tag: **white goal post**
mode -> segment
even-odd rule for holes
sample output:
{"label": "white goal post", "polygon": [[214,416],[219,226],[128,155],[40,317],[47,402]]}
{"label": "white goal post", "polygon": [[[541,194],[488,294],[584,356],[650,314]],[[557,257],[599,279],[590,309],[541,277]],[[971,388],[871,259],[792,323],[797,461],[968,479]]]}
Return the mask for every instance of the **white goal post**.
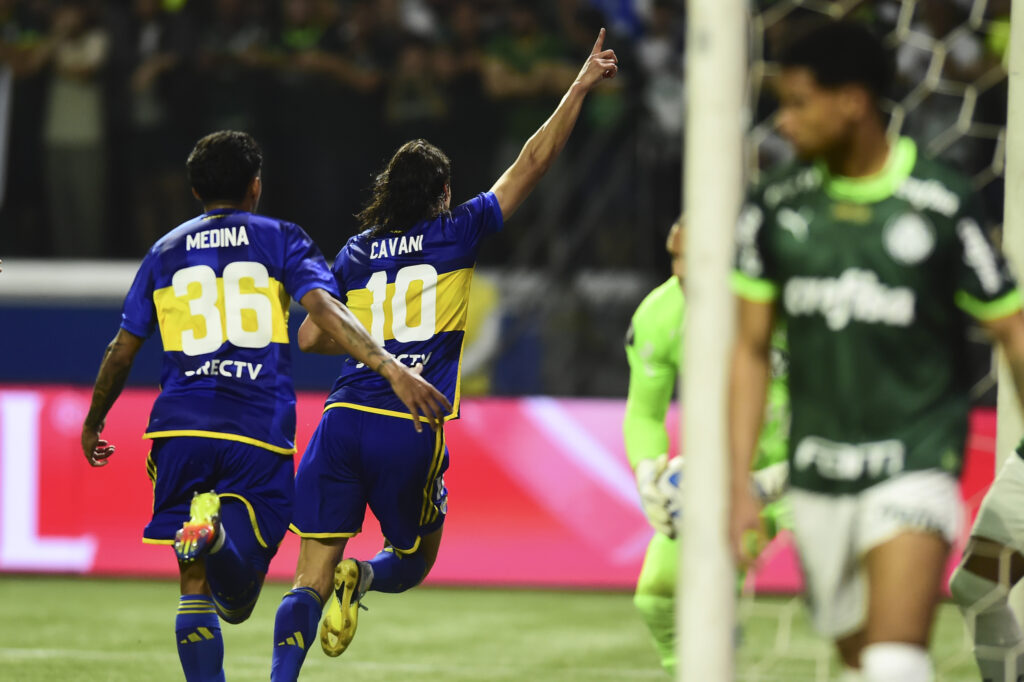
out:
{"label": "white goal post", "polygon": [[728,505],[726,407],[728,360],[734,328],[733,301],[728,285],[732,254],[733,228],[743,192],[743,135],[746,124],[747,18],[745,0],[689,0],[685,62],[688,106],[684,147],[684,203],[686,218],[686,285],[687,309],[684,334],[684,380],[680,392],[689,428],[683,429],[683,450],[686,454],[683,498],[685,527],[680,544],[682,553],[677,605],[679,680],[731,680],[733,676],[733,631],[735,620],[735,570],[726,538]]}
{"label": "white goal post", "polygon": [[[1024,277],[1024,6],[1019,2],[1011,4],[1011,30],[1008,66],[1008,108],[1005,138],[1006,154],[1003,241],[1002,248],[1018,278]],[[1004,357],[999,358],[997,417],[996,471],[1013,451],[1024,432],[1024,422],[1012,378]],[[1012,605],[1019,621],[1024,622],[1024,588],[1018,585],[1012,593]]]}

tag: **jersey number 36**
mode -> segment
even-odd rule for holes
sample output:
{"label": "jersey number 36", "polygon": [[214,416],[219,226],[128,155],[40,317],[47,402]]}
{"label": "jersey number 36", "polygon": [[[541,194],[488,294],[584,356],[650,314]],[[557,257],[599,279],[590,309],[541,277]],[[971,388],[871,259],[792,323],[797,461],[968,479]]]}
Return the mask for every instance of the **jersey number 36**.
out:
{"label": "jersey number 36", "polygon": [[[267,269],[261,262],[239,261],[225,265],[220,283],[214,270],[205,264],[180,269],[173,275],[172,285],[175,296],[188,301],[189,314],[202,319],[205,333],[198,337],[196,328],[183,329],[181,333],[181,350],[190,357],[216,351],[226,340],[239,348],[262,348],[271,343],[273,332],[273,302],[267,294],[252,290],[268,288],[270,283]],[[242,292],[243,280],[252,280],[250,291]]]}

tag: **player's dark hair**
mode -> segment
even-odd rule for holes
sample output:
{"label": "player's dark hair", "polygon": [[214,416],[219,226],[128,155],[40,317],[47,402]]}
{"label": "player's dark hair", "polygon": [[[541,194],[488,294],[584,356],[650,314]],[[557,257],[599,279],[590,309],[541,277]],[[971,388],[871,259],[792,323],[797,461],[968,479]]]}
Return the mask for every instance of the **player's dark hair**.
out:
{"label": "player's dark hair", "polygon": [[198,141],[187,159],[188,181],[204,203],[215,201],[242,201],[253,179],[259,174],[262,163],[262,152],[256,140],[247,133],[227,130],[215,132],[205,136]]}
{"label": "player's dark hair", "polygon": [[850,21],[823,21],[818,20],[795,29],[791,40],[785,44],[776,58],[783,68],[802,67],[809,69],[819,85],[828,88],[857,83],[867,89],[876,99],[888,95],[893,81],[895,68],[892,54],[875,34],[864,25]]}
{"label": "player's dark hair", "polygon": [[440,149],[423,139],[415,139],[400,146],[381,173],[377,175],[372,188],[372,195],[368,203],[356,217],[362,230],[370,230],[372,235],[407,231],[418,222],[436,217],[443,211],[444,187],[450,180],[450,160]]}

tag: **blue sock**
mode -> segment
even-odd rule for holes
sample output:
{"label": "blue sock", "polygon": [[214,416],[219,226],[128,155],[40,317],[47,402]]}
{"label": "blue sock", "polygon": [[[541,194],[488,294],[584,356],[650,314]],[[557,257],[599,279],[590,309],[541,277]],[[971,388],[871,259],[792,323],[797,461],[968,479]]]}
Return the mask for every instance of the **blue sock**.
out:
{"label": "blue sock", "polygon": [[251,614],[262,587],[263,574],[250,565],[241,554],[222,524],[224,536],[223,545],[216,551],[205,556],[206,575],[218,613],[226,622],[233,624],[243,622]]}
{"label": "blue sock", "polygon": [[310,645],[314,642],[324,604],[316,590],[307,587],[294,588],[283,597],[276,614],[274,632],[274,645],[272,661],[271,682],[292,682],[298,679],[299,673]]}
{"label": "blue sock", "polygon": [[213,602],[207,595],[181,595],[175,625],[178,652],[186,682],[223,682],[225,678],[223,667],[224,649],[220,626]]}
{"label": "blue sock", "polygon": [[391,593],[397,593],[405,591],[418,584],[422,579],[426,570],[426,562],[418,552],[411,555],[400,555],[392,551],[383,550],[368,562],[373,568],[374,572],[370,590]]}

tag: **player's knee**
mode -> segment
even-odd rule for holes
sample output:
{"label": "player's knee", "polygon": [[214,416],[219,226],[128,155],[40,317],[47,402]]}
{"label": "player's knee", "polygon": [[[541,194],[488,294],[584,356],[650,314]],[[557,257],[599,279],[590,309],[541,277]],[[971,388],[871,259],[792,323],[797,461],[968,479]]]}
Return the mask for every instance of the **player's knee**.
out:
{"label": "player's knee", "polygon": [[656,576],[641,574],[640,578],[637,583],[635,594],[636,597],[645,596],[672,599],[675,593],[675,584],[674,580],[666,580],[660,579]]}
{"label": "player's knee", "polygon": [[932,682],[934,678],[933,667],[927,651],[923,646],[900,642],[876,642],[865,647],[861,656],[861,667],[864,682]]}
{"label": "player's knee", "polygon": [[648,624],[655,623],[661,624],[667,622],[670,618],[674,623],[675,611],[674,599],[667,597],[648,594],[643,594],[638,592],[634,594],[633,602],[634,606]]}

